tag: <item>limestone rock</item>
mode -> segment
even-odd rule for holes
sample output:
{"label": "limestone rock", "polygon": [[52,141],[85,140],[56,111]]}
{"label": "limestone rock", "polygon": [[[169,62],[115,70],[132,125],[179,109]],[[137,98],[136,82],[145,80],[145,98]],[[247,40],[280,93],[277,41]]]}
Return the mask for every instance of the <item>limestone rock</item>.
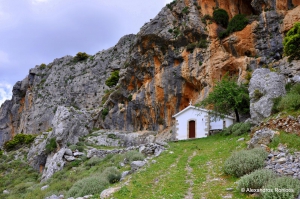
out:
{"label": "limestone rock", "polygon": [[146,163],[145,161],[134,161],[130,164],[131,168],[132,173],[133,172],[144,166]]}
{"label": "limestone rock", "polygon": [[42,175],[42,182],[46,181],[48,179],[56,172],[62,170],[65,163],[63,159],[63,157],[65,153],[65,148],[62,148],[56,153],[48,155],[46,163],[45,168]]}
{"label": "limestone rock", "polygon": [[273,138],[276,132],[270,129],[264,128],[266,129],[262,129],[255,132],[253,136],[249,142],[248,147],[249,148],[261,147],[262,143],[264,145],[268,145],[271,141]]}
{"label": "limestone rock", "polygon": [[73,156],[64,155],[64,158],[69,162],[76,160],[75,159],[75,157]]}
{"label": "limestone rock", "polygon": [[50,196],[45,198],[46,199],[64,199],[64,197],[65,196],[61,195],[58,196],[54,194]]}
{"label": "limestone rock", "polygon": [[65,155],[72,156],[73,156],[73,154],[71,150],[72,149],[67,148],[65,151]]}
{"label": "limestone rock", "polygon": [[4,194],[8,194],[11,193],[7,190],[4,190],[3,193]]}
{"label": "limestone rock", "polygon": [[49,186],[50,185],[46,185],[42,187],[41,188],[42,191],[47,189]]}
{"label": "limestone rock", "polygon": [[114,187],[106,189],[101,192],[100,197],[102,199],[108,198],[114,193],[120,190],[122,188],[120,187]]}
{"label": "limestone rock", "polygon": [[270,116],[273,104],[272,98],[273,99],[280,96],[285,94],[285,77],[274,72],[272,72],[268,69],[261,68],[254,71],[251,78],[249,86],[250,104],[250,110],[251,118],[255,123],[259,123],[261,121],[265,118]]}

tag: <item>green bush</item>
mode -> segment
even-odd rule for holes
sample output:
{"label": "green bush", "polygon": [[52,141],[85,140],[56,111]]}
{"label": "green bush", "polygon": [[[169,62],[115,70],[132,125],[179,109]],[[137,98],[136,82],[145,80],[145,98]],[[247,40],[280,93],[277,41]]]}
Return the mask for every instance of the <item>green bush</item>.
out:
{"label": "green bush", "polygon": [[235,16],[229,21],[229,23],[227,29],[224,31],[223,31],[218,35],[221,39],[226,37],[232,33],[234,32],[243,30],[247,25],[249,21],[246,17],[245,15],[239,14]]}
{"label": "green bush", "polygon": [[78,52],[74,58],[74,61],[83,61],[87,59],[88,57],[89,59],[89,55],[87,53],[83,52]]}
{"label": "green bush", "polygon": [[259,189],[261,188],[268,183],[269,180],[272,180],[276,178],[277,176],[272,170],[266,169],[259,169],[247,175],[245,175],[237,182],[238,186],[238,190],[242,190],[242,189],[246,190],[248,188],[255,189]]}
{"label": "green bush", "polygon": [[278,106],[279,110],[283,111],[284,110],[291,111],[295,111],[299,109],[300,107],[300,95],[295,93],[288,93],[286,96],[282,97],[282,98],[279,103]]}
{"label": "green bush", "polygon": [[127,151],[129,152],[125,153],[125,157],[126,159],[129,163],[133,161],[137,161],[142,160],[140,161],[144,160],[145,156],[143,154],[133,150],[134,151]]}
{"label": "green bush", "polygon": [[[262,192],[262,198],[265,199],[275,199],[273,198],[280,199],[293,199],[297,197],[299,195],[300,191],[300,181],[291,177],[280,177],[273,180],[269,181],[266,186],[262,187],[265,189],[271,189],[274,191],[270,192]],[[288,189],[293,190],[293,192],[285,191],[278,191],[279,190],[283,190],[284,189]],[[277,191],[276,190],[276,189],[279,189]]]}
{"label": "green bush", "polygon": [[222,133],[224,135],[233,135],[238,136],[248,132],[250,132],[251,124],[248,122],[244,122],[246,123],[236,123],[231,125],[223,130]]}
{"label": "green bush", "polygon": [[76,182],[67,193],[67,198],[70,197],[82,197],[86,195],[92,195],[101,193],[108,185],[109,184],[107,180],[108,179],[101,178],[98,176],[92,176],[94,177],[90,177],[84,178]]}
{"label": "green bush", "polygon": [[102,111],[102,119],[104,120],[106,116],[107,116],[109,112],[108,108],[104,108]]}
{"label": "green bush", "polygon": [[119,70],[114,71],[112,72],[110,77],[105,81],[105,84],[110,87],[112,87],[116,85],[118,83],[119,79]]}
{"label": "green bush", "polygon": [[257,149],[253,150],[244,150],[233,153],[225,162],[224,167],[224,172],[227,174],[232,175],[238,177],[248,174],[255,170],[263,167],[265,163],[264,162],[268,154],[267,152],[266,152],[262,149]]}
{"label": "green bush", "polygon": [[20,133],[22,134],[17,134],[12,140],[5,142],[3,148],[4,146],[4,149],[8,151],[19,148],[24,145],[28,145],[32,143],[34,141],[35,137],[34,135],[28,135],[24,134]]}
{"label": "green bush", "polygon": [[102,159],[98,157],[94,157],[90,158],[85,164],[87,164],[85,165],[90,167],[100,164],[102,161]]}
{"label": "green bush", "polygon": [[196,43],[191,43],[187,45],[187,51],[191,53],[193,53],[194,49],[198,46],[197,45]]}
{"label": "green bush", "polygon": [[46,68],[46,64],[42,63],[39,68],[40,70],[44,70]]}
{"label": "green bush", "polygon": [[299,49],[300,43],[300,22],[296,22],[292,28],[287,32],[287,34],[284,39],[283,43],[284,47],[284,54],[287,56],[289,56],[289,61],[296,59],[300,59],[300,47]]}
{"label": "green bush", "polygon": [[186,7],[184,9],[183,7],[182,14],[189,14],[189,9],[190,8]]}
{"label": "green bush", "polygon": [[300,84],[298,83],[293,85],[291,84],[287,84],[286,87],[287,93],[285,96],[281,96],[273,99],[273,102],[272,113],[277,113],[281,111],[295,111],[299,109],[300,107]]}
{"label": "green bush", "polygon": [[253,99],[256,101],[257,101],[263,96],[263,92],[262,94],[257,88],[256,90],[255,88],[254,93]]}
{"label": "green bush", "polygon": [[221,9],[218,9],[214,10],[213,14],[213,18],[216,23],[226,28],[228,24],[229,16],[227,12],[225,11],[227,10]]}
{"label": "green bush", "polygon": [[57,149],[57,145],[56,140],[55,138],[51,138],[47,144],[46,145],[46,153],[48,154],[55,151]]}
{"label": "green bush", "polygon": [[272,113],[273,114],[280,112],[279,104],[282,98],[280,95],[279,97],[275,98],[272,99],[273,102]]}
{"label": "green bush", "polygon": [[102,173],[102,176],[106,178],[109,182],[110,183],[112,184],[117,182],[120,181],[121,177],[121,174],[116,167],[110,167],[106,168]]}

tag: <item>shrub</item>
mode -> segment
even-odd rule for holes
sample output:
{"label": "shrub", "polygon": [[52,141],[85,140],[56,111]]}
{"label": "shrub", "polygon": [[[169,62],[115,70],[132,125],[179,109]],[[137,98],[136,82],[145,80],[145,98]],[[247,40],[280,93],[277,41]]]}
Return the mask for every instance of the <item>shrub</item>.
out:
{"label": "shrub", "polygon": [[[263,152],[263,149],[259,149],[253,150],[244,150],[237,152],[233,153],[225,162],[224,169],[225,173],[231,175],[238,177],[248,174],[255,170],[263,167],[264,165],[264,161],[268,154],[267,152]],[[262,150],[259,152],[258,154],[258,150]],[[263,154],[265,155],[263,157],[262,153]]]}
{"label": "shrub", "polygon": [[200,48],[207,48],[207,40],[206,39],[202,39],[198,42],[197,46]]}
{"label": "shrub", "polygon": [[294,111],[298,110],[300,107],[300,95],[295,93],[289,93],[281,99],[278,105],[279,110],[283,110]]}
{"label": "shrub", "polygon": [[[268,182],[266,186],[262,187],[265,189],[271,189],[274,191],[272,192],[263,192],[261,193],[263,198],[266,199],[274,199],[272,198],[281,199],[293,199],[297,197],[299,195],[300,191],[300,181],[291,177],[280,177]],[[292,192],[286,191],[279,191],[277,190],[282,190],[284,189],[288,189],[293,190]]]}
{"label": "shrub", "polygon": [[284,48],[284,54],[287,56],[289,56],[289,61],[296,59],[300,59],[300,47],[299,49],[300,43],[300,22],[296,22],[292,28],[288,31],[286,36],[285,37],[283,42]]}
{"label": "shrub", "polygon": [[210,20],[210,22],[213,18],[209,15],[207,14],[203,16],[201,20],[202,20],[203,23],[206,23],[207,20]]}
{"label": "shrub", "polygon": [[263,92],[262,94],[257,88],[256,90],[255,88],[254,93],[253,99],[256,101],[257,101],[263,96]]}
{"label": "shrub", "polygon": [[108,108],[104,108],[102,111],[102,119],[104,120],[106,116],[107,116],[109,112]]}
{"label": "shrub", "polygon": [[89,56],[87,53],[83,52],[78,52],[74,58],[74,61],[82,61],[86,60]]}
{"label": "shrub", "polygon": [[132,95],[129,95],[128,97],[128,101],[132,101]]}
{"label": "shrub", "polygon": [[268,183],[269,180],[274,179],[278,176],[271,170],[265,169],[259,169],[247,175],[245,175],[237,182],[238,186],[238,190],[242,190],[242,189],[246,190],[248,188],[255,189],[259,189],[261,188]]}
{"label": "shrub", "polygon": [[116,167],[110,167],[106,168],[102,173],[102,176],[106,178],[109,182],[110,183],[112,184],[117,182],[120,181],[121,177],[121,174]]}
{"label": "shrub", "polygon": [[109,183],[108,183],[107,179],[100,178],[99,176],[94,176],[92,177],[88,177],[80,180],[75,183],[67,193],[67,198],[70,197],[74,197],[74,198],[78,197],[82,197],[86,195],[92,195],[101,193],[106,187]]}
{"label": "shrub", "polygon": [[222,133],[224,135],[232,135],[230,134],[237,136],[241,135],[250,131],[251,126],[252,125],[248,122],[244,123],[239,123],[233,124],[223,130]]}
{"label": "shrub", "polygon": [[98,157],[94,157],[90,158],[85,164],[87,164],[85,165],[91,167],[97,165],[102,162],[102,159]]}
{"label": "shrub", "polygon": [[119,79],[119,70],[114,71],[112,72],[110,77],[105,81],[105,84],[110,87],[112,87],[116,85],[118,83]]}
{"label": "shrub", "polygon": [[197,45],[195,44],[197,43],[191,43],[187,45],[187,51],[193,53],[193,52]]}
{"label": "shrub", "polygon": [[4,149],[8,151],[19,148],[20,147],[23,145],[28,145],[34,141],[35,137],[34,135],[28,135],[24,134],[20,133],[22,134],[17,134],[12,140],[5,142],[3,148],[4,146]]}
{"label": "shrub", "polygon": [[184,7],[182,11],[182,14],[189,14],[189,8],[188,7]]}
{"label": "shrub", "polygon": [[40,70],[44,70],[46,68],[46,64],[42,63],[39,68]]}
{"label": "shrub", "polygon": [[51,138],[47,144],[46,145],[46,153],[48,154],[56,150],[57,149],[57,145],[56,140],[55,138]]}
{"label": "shrub", "polygon": [[139,151],[127,151],[129,152],[125,153],[125,157],[126,159],[129,163],[133,161],[137,161],[141,160],[141,161],[145,159],[143,158],[145,158],[143,154],[138,152]]}
{"label": "shrub", "polygon": [[226,28],[228,24],[229,16],[227,12],[225,11],[227,10],[221,9],[218,9],[214,10],[213,14],[213,18],[216,23]]}
{"label": "shrub", "polygon": [[247,25],[249,21],[248,20],[245,15],[239,14],[235,16],[229,21],[228,26],[226,30],[221,32],[218,36],[222,39],[223,38],[234,32],[243,30]]}

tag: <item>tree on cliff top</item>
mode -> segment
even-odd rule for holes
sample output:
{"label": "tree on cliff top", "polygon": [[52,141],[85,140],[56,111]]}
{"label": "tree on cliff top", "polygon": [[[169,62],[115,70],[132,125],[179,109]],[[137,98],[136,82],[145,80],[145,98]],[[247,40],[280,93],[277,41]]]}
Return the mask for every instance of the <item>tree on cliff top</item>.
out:
{"label": "tree on cliff top", "polygon": [[249,113],[249,106],[250,102],[249,95],[248,91],[245,85],[241,84],[242,85],[238,85],[235,80],[236,79],[230,78],[227,76],[229,75],[225,75],[225,77],[219,82],[215,85],[214,90],[210,93],[209,93],[208,97],[198,104],[197,106],[204,107],[211,105],[213,106],[213,113],[218,114],[229,114],[233,112],[231,111],[234,111],[236,116],[236,121],[239,122],[239,113]]}
{"label": "tree on cliff top", "polygon": [[286,37],[285,37],[283,42],[284,48],[284,52],[286,56],[289,56],[289,61],[296,59],[300,59],[300,22],[298,22],[294,24],[293,28],[290,29],[287,33]]}

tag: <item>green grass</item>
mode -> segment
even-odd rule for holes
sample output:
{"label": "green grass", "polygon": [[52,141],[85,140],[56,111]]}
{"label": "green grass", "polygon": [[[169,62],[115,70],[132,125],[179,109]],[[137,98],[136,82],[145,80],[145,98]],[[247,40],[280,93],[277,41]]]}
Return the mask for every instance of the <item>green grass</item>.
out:
{"label": "green grass", "polygon": [[[119,192],[115,193],[114,198],[144,198],[148,199],[161,198],[184,198],[191,184],[185,182],[192,179],[193,183],[191,191],[195,198],[222,198],[222,195],[232,194],[232,198],[247,198],[247,196],[242,194],[235,190],[231,193],[224,190],[229,187],[235,188],[237,186],[233,183],[238,180],[237,178],[226,176],[223,171],[223,162],[229,157],[233,151],[240,150],[246,147],[245,142],[236,142],[241,137],[245,137],[247,141],[251,138],[247,135],[239,136],[238,137],[232,136],[224,136],[217,135],[206,138],[187,141],[182,141],[170,143],[170,148],[157,158],[157,163],[151,165],[147,168],[133,174],[129,184],[123,187]],[[188,165],[192,170],[190,175],[186,169]],[[171,151],[175,153],[170,153]]]}
{"label": "green grass", "polygon": [[299,151],[300,151],[300,144],[299,146],[300,141],[300,137],[298,135],[284,132],[285,131],[280,131],[280,135],[275,135],[272,141],[269,146],[271,148],[276,149],[274,148],[278,147],[279,143],[286,144],[289,149],[290,152]]}

